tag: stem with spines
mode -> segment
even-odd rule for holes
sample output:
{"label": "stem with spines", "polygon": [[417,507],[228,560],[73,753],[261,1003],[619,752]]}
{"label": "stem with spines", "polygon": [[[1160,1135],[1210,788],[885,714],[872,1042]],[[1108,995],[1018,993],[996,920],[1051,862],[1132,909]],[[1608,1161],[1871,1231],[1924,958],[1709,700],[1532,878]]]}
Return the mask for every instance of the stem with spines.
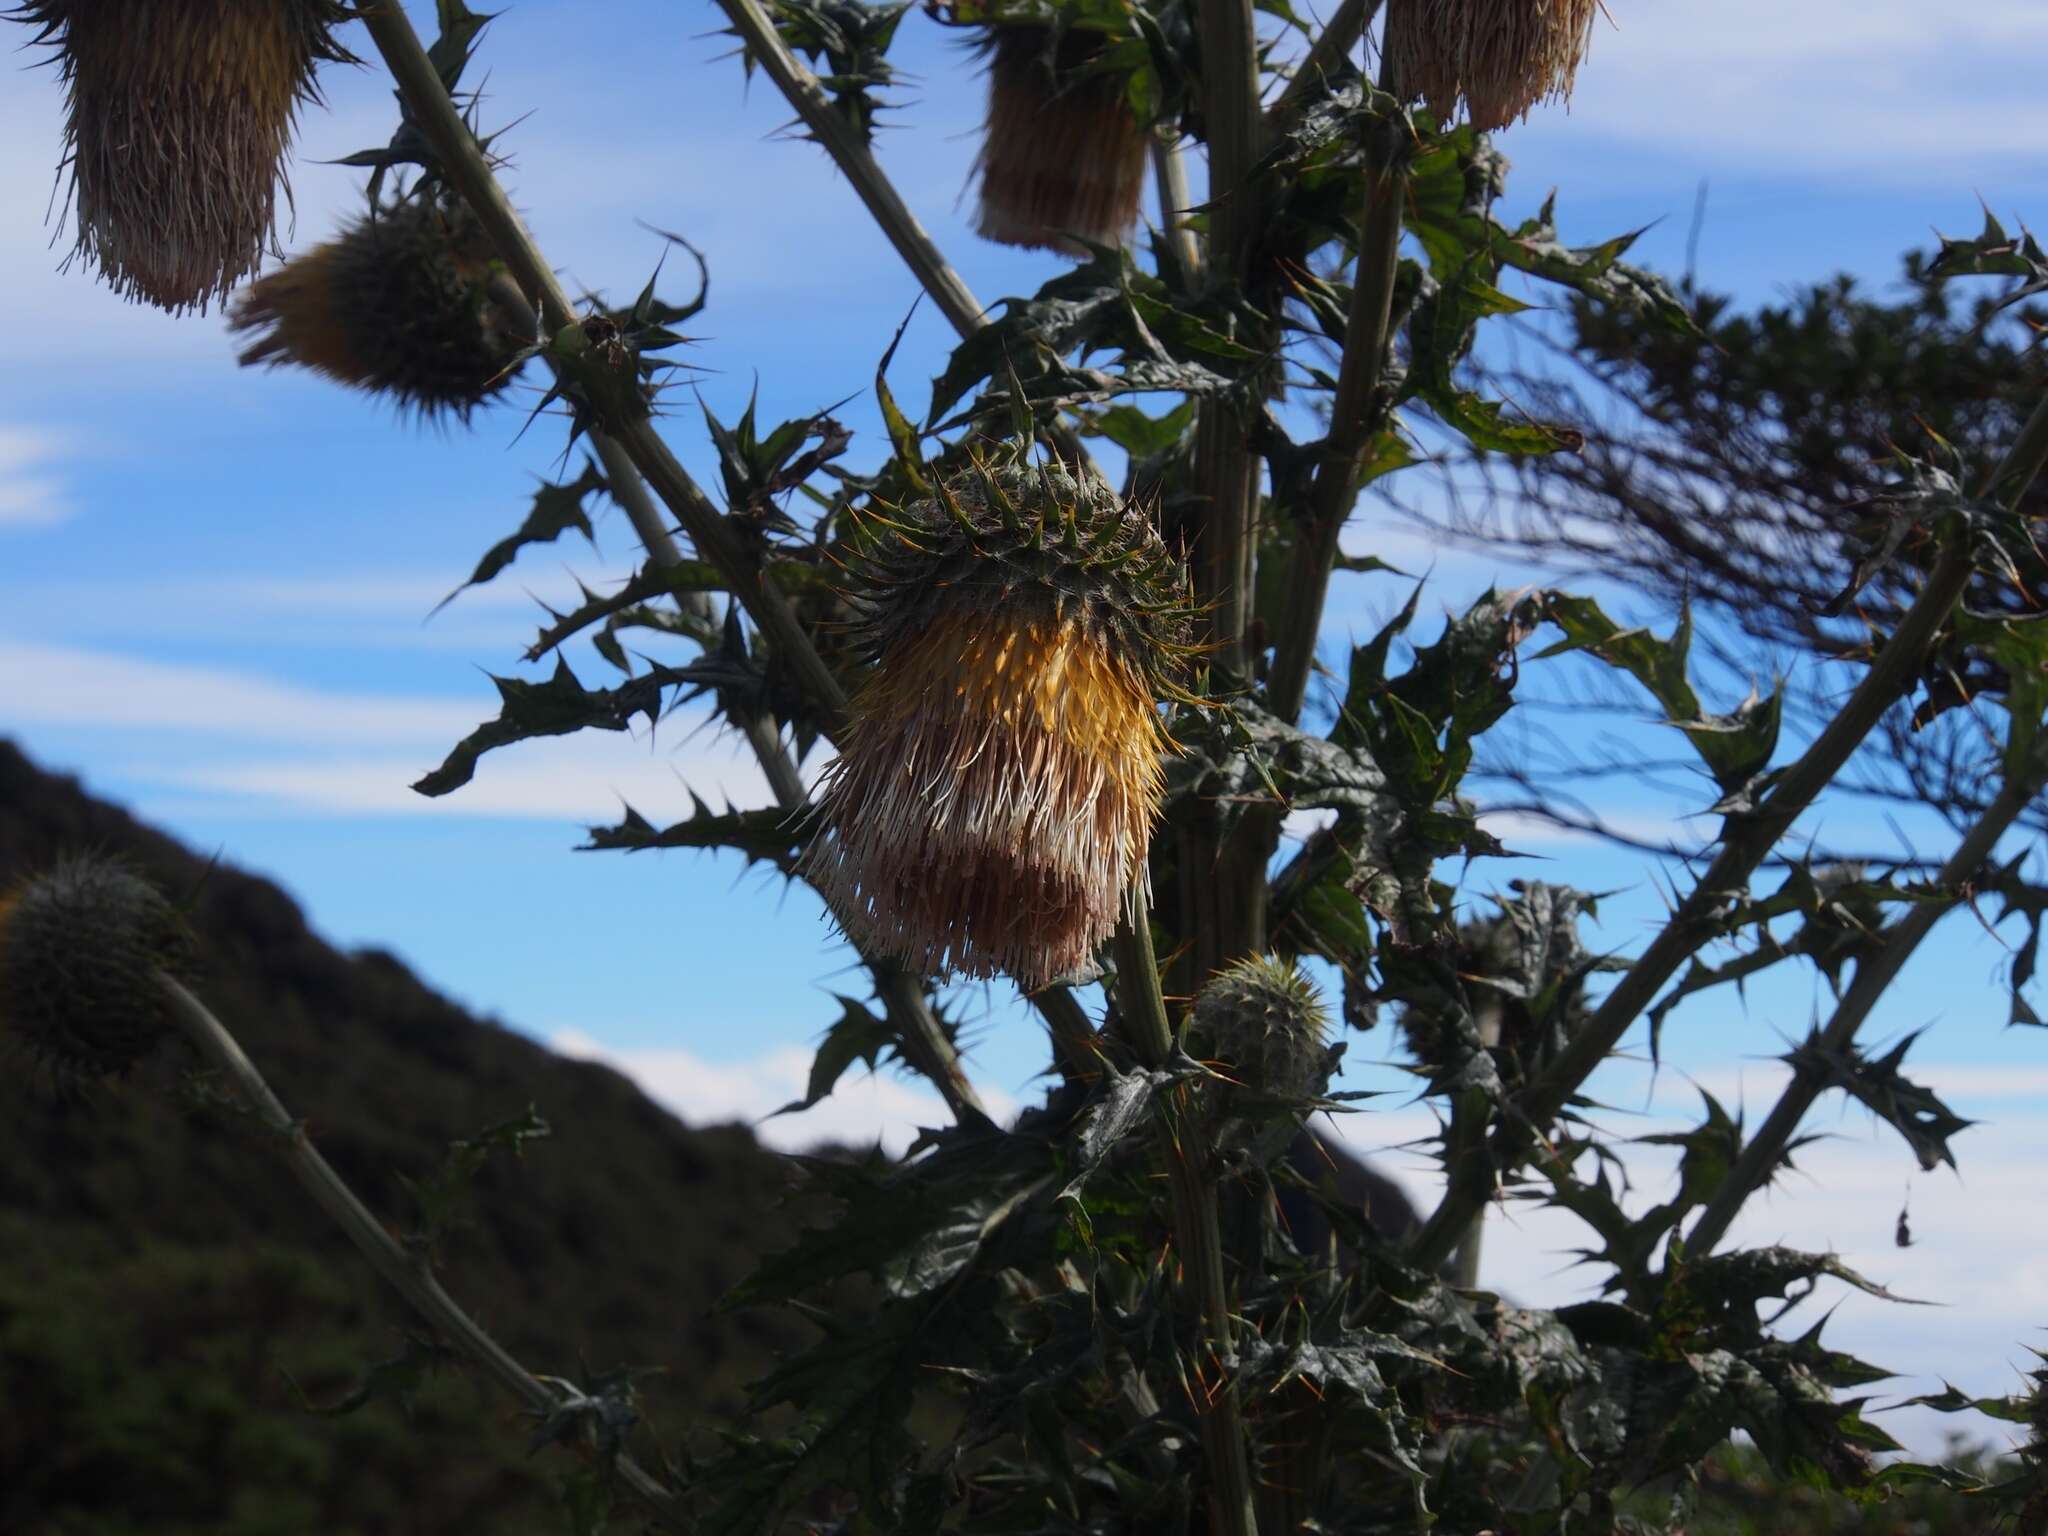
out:
{"label": "stem with spines", "polygon": [[[1548,1069],[1525,1089],[1496,1132],[1492,1165],[1450,1170],[1450,1182],[1442,1201],[1410,1243],[1409,1258],[1418,1267],[1433,1267],[1449,1256],[1490,1194],[1496,1170],[1504,1177],[1529,1151],[1594,1070],[1614,1052],[1626,1032],[1686,960],[1721,932],[1719,913],[1739,892],[1793,822],[1835,778],[1878,721],[1911,687],[1930,644],[1965,592],[1973,571],[1970,549],[1957,537],[1936,561],[1921,591],[1848,700],[1754,810],[1730,818],[1719,853],[1640,957],[1635,960]],[[2048,462],[2048,397],[2043,397],[1988,483],[1987,491],[2014,505]]]}
{"label": "stem with spines", "polygon": [[[834,735],[844,721],[847,697],[769,574],[747,555],[729,520],[713,507],[645,417],[599,424],[592,434],[616,497],[656,565],[672,566],[682,558],[645,490],[651,486],[789,665]],[[394,0],[370,0],[361,13],[408,109],[440,159],[443,174],[475,213],[528,303],[541,315],[566,325],[576,310],[503,191],[484,152],[466,125],[399,3]],[[906,1058],[935,1085],[955,1113],[982,1108],[953,1048],[917,984],[900,967],[870,960],[880,993],[902,1032]],[[794,810],[806,803],[801,781],[767,721],[740,722],[782,806]]]}
{"label": "stem with spines", "polygon": [[[375,1269],[442,1337],[535,1413],[545,1415],[562,1406],[562,1395],[523,1367],[449,1296],[423,1261],[406,1251],[313,1145],[302,1122],[291,1116],[231,1033],[194,994],[173,978],[159,973],[156,980],[171,1002],[173,1017],[200,1054],[229,1080],[255,1117],[273,1134],[293,1175]],[[659,1515],[680,1514],[679,1501],[667,1486],[622,1451],[614,1464],[623,1483]]]}
{"label": "stem with spines", "polygon": [[[1936,923],[1964,899],[1968,887],[2003,837],[2041,790],[2044,775],[2037,768],[2007,781],[1934,879],[1948,891],[1944,900],[1923,902],[1885,932],[1876,950],[1858,959],[1852,983],[1827,1024],[1811,1042],[1818,1055],[1835,1057],[1849,1047],[1871,1011]],[[1685,1239],[1687,1257],[1704,1257],[1718,1244],[1751,1195],[1768,1183],[1805,1116],[1830,1083],[1824,1072],[1796,1065],[1794,1076]]]}
{"label": "stem with spines", "polygon": [[[1224,1265],[1216,1188],[1203,1171],[1211,1154],[1208,1129],[1199,1115],[1184,1113],[1173,1123],[1161,1122],[1158,1139],[1168,1174],[1175,1241],[1207,1342],[1223,1378],[1217,1390],[1197,1406],[1211,1485],[1210,1504],[1215,1536],[1257,1536],[1256,1506],[1243,1418],[1236,1382],[1236,1318],[1231,1308]],[[1176,1043],[1161,984],[1150,926],[1149,900],[1142,881],[1133,887],[1114,942],[1119,1007],[1126,1041],[1143,1067],[1163,1069],[1175,1055]]]}

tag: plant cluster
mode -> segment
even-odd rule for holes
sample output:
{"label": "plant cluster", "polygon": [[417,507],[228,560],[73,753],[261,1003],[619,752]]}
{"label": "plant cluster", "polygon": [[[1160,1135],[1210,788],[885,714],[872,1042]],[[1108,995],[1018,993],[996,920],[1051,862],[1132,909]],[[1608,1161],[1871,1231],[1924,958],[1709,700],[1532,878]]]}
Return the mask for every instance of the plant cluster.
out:
{"label": "plant cluster", "polygon": [[[162,979],[177,1023],[246,1089],[316,1197],[441,1333],[533,1411],[537,1440],[581,1451],[570,1507],[590,1531],[623,1494],[677,1529],[710,1532],[1358,1532],[1683,1528],[1695,1469],[1739,1433],[1779,1472],[1874,1500],[1916,1480],[1969,1478],[1904,1460],[1852,1391],[1887,1373],[1773,1322],[1822,1281],[1884,1292],[1825,1254],[1719,1248],[1736,1212],[1786,1166],[1814,1100],[1843,1090],[1892,1123],[1930,1166],[1964,1122],[1856,1035],[1897,971],[1941,917],[1989,885],[2038,923],[2040,892],[1994,856],[2048,781],[2048,638],[2032,605],[1985,598],[2034,559],[2029,490],[2048,455],[2048,407],[2032,404],[1988,468],[1937,440],[1894,459],[1832,608],[1862,626],[1832,708],[1789,733],[1781,690],[1717,711],[1689,666],[1690,622],[1661,639],[1562,589],[1488,594],[1428,637],[1413,632],[1421,595],[1331,667],[1321,617],[1332,579],[1372,565],[1343,541],[1362,490],[1411,468],[1428,432],[1495,466],[1579,454],[1590,429],[1491,394],[1471,354],[1487,324],[1523,311],[1506,275],[1561,292],[1581,327],[1684,353],[1704,335],[1685,294],[1627,260],[1630,236],[1571,246],[1552,217],[1499,218],[1508,164],[1485,134],[1570,88],[1596,8],[1571,0],[1389,0],[1378,82],[1351,61],[1378,7],[1349,0],[1323,28],[1241,0],[955,0],[940,19],[979,38],[992,63],[981,229],[1073,258],[1040,292],[985,310],[908,214],[869,151],[905,6],[845,0],[722,0],[746,66],[772,78],[962,336],[916,420],[875,376],[887,441],[856,470],[848,432],[825,413],[776,425],[710,420],[724,509],[684,471],[657,426],[682,304],[573,302],[515,215],[458,92],[483,20],[449,0],[431,51],[389,0],[360,11],[404,114],[372,168],[365,221],[248,290],[237,323],[263,331],[244,360],[299,363],[418,408],[461,410],[529,368],[591,458],[478,564],[480,582],[615,500],[646,545],[645,566],[545,625],[524,660],[556,662],[548,679],[498,678],[501,708],[415,787],[457,791],[485,753],[580,729],[625,730],[699,696],[758,754],[778,804],[592,829],[595,849],[731,848],[813,884],[875,983],[824,1036],[806,1103],[858,1061],[896,1060],[931,1079],[954,1113],[899,1160],[810,1164],[835,1213],[737,1289],[733,1306],[793,1308],[818,1330],[717,1442],[647,1457],[626,1371],[574,1385],[506,1358],[347,1192],[192,993]],[[1470,775],[1533,670],[1606,668],[1687,744],[1716,831],[1652,940],[1632,957],[1596,956],[1578,933],[1587,893],[1526,881],[1479,912],[1470,872],[1508,851],[1482,827]],[[1716,984],[1809,958],[1839,987],[1836,1011],[1793,1053],[1794,1083],[1755,1132],[1707,1099],[1670,1201],[1632,1210],[1586,1088],[1630,1032]],[[1786,835],[1888,720],[1941,709],[1939,678],[1956,677],[1997,734],[1995,785],[1922,878],[1785,855]],[[1414,1234],[1390,1241],[1287,1157],[1311,1114],[1373,1112],[1331,1084],[1341,1051],[1305,968],[1332,977],[1345,1026],[1398,1032],[1440,1125],[1445,1196]],[[1546,1201],[1584,1220],[1607,1281],[1600,1299],[1541,1311],[1478,1288],[1470,1265],[1486,1210],[1501,1199]],[[948,973],[1011,979],[1044,1021],[1057,1082],[1011,1126],[989,1119],[963,1066],[942,983]],[[1946,252],[1940,272],[2048,280],[2038,249],[1995,228]],[[2043,1529],[2038,1454],[1982,1496]],[[1169,226],[1125,246],[1148,161]],[[560,654],[582,635],[621,675],[590,687]],[[95,41],[84,11],[49,32],[74,73]],[[821,747],[838,754],[815,798],[798,770]],[[1194,206],[1181,157],[1205,153],[1209,193]],[[1290,1202],[1319,1210],[1323,1242],[1283,1218]],[[1282,823],[1306,812],[1320,829],[1290,852]],[[1035,146],[1017,128],[1026,111],[1058,120]],[[2032,1394],[1991,1410],[2038,1423]]]}

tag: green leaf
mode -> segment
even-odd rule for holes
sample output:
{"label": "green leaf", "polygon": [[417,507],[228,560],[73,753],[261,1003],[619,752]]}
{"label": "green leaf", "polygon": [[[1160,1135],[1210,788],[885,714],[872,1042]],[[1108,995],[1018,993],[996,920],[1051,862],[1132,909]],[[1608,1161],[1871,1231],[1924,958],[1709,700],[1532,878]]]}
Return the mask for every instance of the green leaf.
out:
{"label": "green leaf", "polygon": [[1784,1058],[1800,1073],[1816,1076],[1826,1085],[1843,1088],[1898,1132],[1912,1149],[1923,1170],[1930,1171],[1943,1163],[1956,1167],[1949,1139],[1975,1123],[1954,1113],[1931,1090],[1907,1079],[1900,1070],[1905,1056],[1922,1031],[1908,1033],[1882,1057],[1868,1058],[1853,1044],[1837,1051],[1822,1048],[1817,1033]]}
{"label": "green leaf", "polygon": [[1552,593],[1546,614],[1566,636],[1539,654],[1538,660],[1581,650],[1634,677],[1665,711],[1667,722],[1684,733],[1726,797],[1747,792],[1775,754],[1782,711],[1782,685],[1765,701],[1753,694],[1731,714],[1706,713],[1688,678],[1687,663],[1692,631],[1690,612],[1683,613],[1670,638],[1661,641],[1645,628],[1625,629],[1606,616],[1594,599]]}
{"label": "green leaf", "polygon": [[654,672],[613,689],[586,690],[563,660],[558,660],[554,674],[543,684],[493,675],[503,705],[499,716],[474,730],[451,750],[441,766],[413,784],[414,791],[430,797],[445,795],[470,781],[482,756],[502,746],[538,737],[570,734],[588,727],[622,732],[643,715],[651,725],[660,717],[664,677]]}
{"label": "green leaf", "polygon": [[843,1010],[841,1018],[830,1027],[814,1058],[804,1097],[781,1106],[773,1116],[809,1110],[831,1094],[842,1074],[858,1060],[873,1071],[882,1053],[896,1044],[897,1034],[888,1021],[854,999],[837,994]]}
{"label": "green leaf", "polygon": [[608,490],[607,482],[595,462],[587,459],[582,472],[575,481],[564,484],[544,483],[534,495],[531,508],[517,531],[487,549],[467,581],[443,598],[435,610],[444,607],[465,589],[487,583],[512,564],[521,550],[532,544],[553,542],[571,529],[594,542],[594,530],[582,504],[591,493]]}
{"label": "green leaf", "polygon": [[767,862],[788,874],[809,836],[798,820],[779,808],[715,812],[692,791],[692,814],[664,828],[656,828],[629,805],[616,825],[590,828],[582,851],[643,851],[675,848],[728,849],[742,853],[749,862]]}
{"label": "green leaf", "polygon": [[419,1181],[400,1177],[417,1208],[420,1221],[407,1243],[424,1252],[456,1223],[470,1201],[474,1177],[492,1156],[502,1153],[521,1159],[529,1143],[552,1135],[551,1127],[530,1104],[521,1113],[496,1122],[474,1136],[452,1141],[441,1165],[431,1176]]}

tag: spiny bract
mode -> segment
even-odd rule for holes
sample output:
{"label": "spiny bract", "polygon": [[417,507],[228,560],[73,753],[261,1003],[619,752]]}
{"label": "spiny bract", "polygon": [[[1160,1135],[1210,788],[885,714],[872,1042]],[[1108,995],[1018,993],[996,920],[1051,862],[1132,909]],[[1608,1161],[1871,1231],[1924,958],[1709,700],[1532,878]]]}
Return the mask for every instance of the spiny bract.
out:
{"label": "spiny bract", "polygon": [[1059,467],[977,462],[895,520],[872,522],[873,547],[854,561],[861,641],[875,665],[857,695],[841,755],[828,771],[805,871],[851,936],[930,974],[1010,975],[1029,991],[1081,970],[1114,928],[1132,883],[1143,878],[1169,743],[1155,700],[1178,695],[1192,627],[1184,574],[1143,511]]}
{"label": "spiny bract", "polygon": [[335,239],[314,248],[252,285],[235,301],[230,328],[254,335],[239,357],[242,364],[299,365],[430,415],[463,415],[507,387],[524,342],[503,324],[488,289],[500,266],[479,223],[459,199],[417,195],[370,211]]}
{"label": "spiny bract", "polygon": [[54,49],[67,96],[66,151],[60,167],[70,170],[70,207],[76,222],[75,249],[118,293],[176,313],[223,296],[273,248],[277,198],[297,107],[317,98],[313,72],[320,61],[353,61],[329,34],[352,13],[336,0],[27,0],[10,12]]}
{"label": "spiny bract", "polygon": [[1214,975],[1198,993],[1189,1025],[1190,1046],[1199,1057],[1215,1061],[1227,1077],[1258,1093],[1289,1099],[1314,1098],[1328,1086],[1327,1011],[1320,994],[1293,961],[1263,955],[1237,961]]}
{"label": "spiny bract", "polygon": [[1599,0],[1389,0],[1386,43],[1391,87],[1406,100],[1421,100],[1442,125],[1452,122],[1461,95],[1473,127],[1492,132],[1526,116],[1533,107],[1546,100],[1569,99],[1576,72],[1587,51]]}
{"label": "spiny bract", "polygon": [[0,1026],[67,1082],[120,1074],[136,1064],[174,1025],[170,1002],[158,980],[158,972],[189,980],[193,967],[195,945],[181,914],[158,890],[120,860],[90,854],[66,858],[0,897]]}
{"label": "spiny bract", "polygon": [[1075,238],[1109,246],[1122,244],[1136,223],[1148,164],[1149,136],[1131,109],[1120,77],[1085,70],[1103,43],[1099,36],[1072,30],[1058,36],[1036,27],[1005,27],[989,36],[989,111],[976,170],[980,180],[978,233],[996,243],[1085,255]]}

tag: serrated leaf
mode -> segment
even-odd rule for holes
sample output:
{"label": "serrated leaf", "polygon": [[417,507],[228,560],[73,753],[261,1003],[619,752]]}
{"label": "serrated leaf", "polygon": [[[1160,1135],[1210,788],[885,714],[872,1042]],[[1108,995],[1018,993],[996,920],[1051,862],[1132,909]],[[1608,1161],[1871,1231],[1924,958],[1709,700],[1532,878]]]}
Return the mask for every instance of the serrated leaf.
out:
{"label": "serrated leaf", "polygon": [[573,483],[544,483],[535,494],[529,511],[518,530],[487,549],[466,581],[440,601],[437,611],[466,589],[487,583],[511,565],[522,549],[534,544],[552,542],[571,530],[594,542],[594,530],[582,503],[592,494],[609,488],[596,462],[587,459],[582,472]]}

